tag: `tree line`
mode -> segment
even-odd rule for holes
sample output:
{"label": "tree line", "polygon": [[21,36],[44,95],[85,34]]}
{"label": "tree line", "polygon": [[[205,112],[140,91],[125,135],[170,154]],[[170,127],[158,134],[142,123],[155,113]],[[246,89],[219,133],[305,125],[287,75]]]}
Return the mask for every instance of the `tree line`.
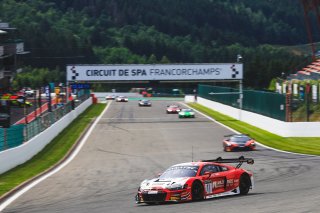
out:
{"label": "tree line", "polygon": [[[40,76],[52,75],[57,81],[65,81],[65,64],[134,63],[224,63],[235,62],[237,54],[242,54],[244,66],[244,83],[246,87],[263,89],[268,87],[270,81],[281,74],[296,71],[310,56],[297,54],[281,46],[307,43],[302,7],[299,1],[286,0],[278,1],[274,0],[264,1],[240,0],[86,0],[35,0],[31,1],[15,0],[2,0],[0,7],[0,20],[8,22],[18,29],[16,37],[23,38],[26,47],[31,53],[21,59],[26,66],[25,71],[16,78],[15,85],[39,83],[38,77],[30,73],[41,71],[45,74]],[[29,79],[22,82],[23,77]]]}

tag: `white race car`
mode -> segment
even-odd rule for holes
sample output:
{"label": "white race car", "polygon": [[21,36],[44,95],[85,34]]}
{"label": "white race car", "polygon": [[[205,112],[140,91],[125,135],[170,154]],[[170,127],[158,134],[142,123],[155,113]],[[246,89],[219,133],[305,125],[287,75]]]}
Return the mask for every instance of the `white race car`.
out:
{"label": "white race car", "polygon": [[139,102],[139,106],[150,106],[151,108],[152,105],[150,101],[151,100],[142,99],[144,100],[140,100]]}
{"label": "white race car", "polygon": [[128,98],[125,96],[119,96],[116,98],[116,102],[128,102]]}

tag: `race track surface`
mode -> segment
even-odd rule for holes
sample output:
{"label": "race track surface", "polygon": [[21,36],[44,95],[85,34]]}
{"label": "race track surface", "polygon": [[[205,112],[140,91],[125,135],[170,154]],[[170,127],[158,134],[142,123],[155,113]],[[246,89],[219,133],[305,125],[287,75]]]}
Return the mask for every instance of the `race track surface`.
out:
{"label": "race track surface", "polygon": [[[320,158],[276,152],[259,146],[257,151],[249,152],[223,153],[222,148],[222,140],[224,135],[233,133],[231,131],[209,120],[198,113],[195,119],[179,119],[176,114],[166,114],[165,109],[168,102],[162,101],[153,101],[153,107],[138,107],[138,101],[130,101],[126,103],[119,103],[113,102],[96,126],[85,145],[75,159],[60,171],[39,184],[24,194],[7,207],[3,212],[40,213],[52,213],[56,212],[71,213],[104,213],[151,212],[156,213],[181,212],[185,213],[204,212],[258,212],[319,212],[320,188]],[[255,176],[255,189],[245,196],[236,196],[219,198],[198,202],[192,202],[177,204],[167,204],[155,205],[135,204],[134,197],[141,181],[147,178],[152,178],[173,164],[203,159],[213,159],[219,157],[237,157],[242,156],[255,158],[255,165],[243,165],[243,168],[253,171]]]}

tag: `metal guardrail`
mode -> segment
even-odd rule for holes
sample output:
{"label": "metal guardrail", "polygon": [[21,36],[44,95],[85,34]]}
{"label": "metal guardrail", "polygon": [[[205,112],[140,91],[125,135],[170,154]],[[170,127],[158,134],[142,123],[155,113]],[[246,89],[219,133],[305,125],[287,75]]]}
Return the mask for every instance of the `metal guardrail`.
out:
{"label": "metal guardrail", "polygon": [[[31,122],[27,124],[22,124],[14,125],[9,128],[0,128],[0,152],[20,145],[29,140],[43,131],[59,120],[65,115],[72,111],[72,102],[69,102],[66,104],[53,107],[52,112],[48,112],[41,115],[37,117]],[[84,94],[75,101],[75,108],[79,106],[83,102],[90,98],[90,94]]]}

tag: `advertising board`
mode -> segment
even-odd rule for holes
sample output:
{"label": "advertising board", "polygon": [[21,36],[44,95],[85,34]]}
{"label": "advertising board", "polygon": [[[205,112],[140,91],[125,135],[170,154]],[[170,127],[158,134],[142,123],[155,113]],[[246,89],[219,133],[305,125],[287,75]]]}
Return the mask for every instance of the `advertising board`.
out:
{"label": "advertising board", "polygon": [[140,64],[108,65],[67,65],[67,81],[132,81],[139,80],[137,81],[150,80],[200,80],[241,80],[243,77],[243,66],[239,63],[230,64],[150,64]]}

